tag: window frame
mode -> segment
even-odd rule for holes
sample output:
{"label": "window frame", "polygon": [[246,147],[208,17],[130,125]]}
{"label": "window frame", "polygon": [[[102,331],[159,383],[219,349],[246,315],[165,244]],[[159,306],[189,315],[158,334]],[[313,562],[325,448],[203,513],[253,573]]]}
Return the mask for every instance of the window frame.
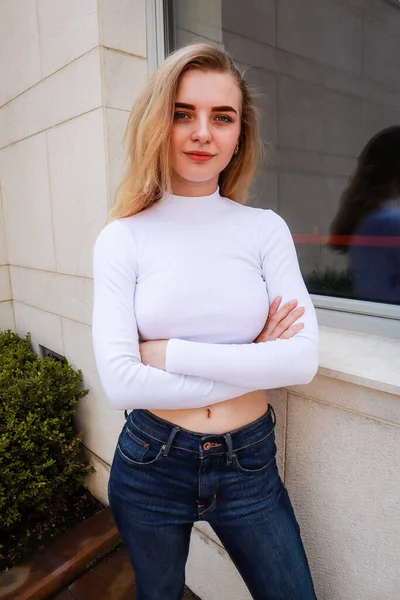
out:
{"label": "window frame", "polygon": [[[311,297],[317,312],[320,325],[336,328],[400,339],[400,306],[327,296],[317,295],[310,293]],[[147,39],[148,73],[152,73],[167,55],[167,49],[173,41],[174,35],[174,0],[147,0],[146,4],[147,16]]]}

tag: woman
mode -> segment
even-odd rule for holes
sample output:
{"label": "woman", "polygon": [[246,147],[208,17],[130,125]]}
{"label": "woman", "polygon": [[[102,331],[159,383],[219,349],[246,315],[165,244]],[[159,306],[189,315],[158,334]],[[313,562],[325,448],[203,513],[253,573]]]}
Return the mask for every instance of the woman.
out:
{"label": "woman", "polygon": [[384,129],[371,138],[359,156],[356,170],[342,196],[339,210],[331,226],[331,247],[339,252],[348,254],[349,269],[357,298],[372,301],[394,303],[400,303],[400,126],[396,125]]}
{"label": "woman", "polygon": [[129,125],[129,165],[108,224],[97,239],[94,255],[95,295],[93,325],[95,355],[102,384],[113,407],[125,410],[127,421],[120,435],[110,475],[109,494],[111,509],[135,570],[138,600],[175,600],[182,598],[192,522],[208,520],[232,558],[254,598],[258,600],[311,600],[316,598],[295,515],[276,468],[274,434],[275,417],[272,407],[266,404],[264,389],[310,382],[317,369],[317,325],[314,310],[300,273],[291,236],[283,220],[271,211],[246,207],[235,200],[245,199],[260,151],[256,110],[242,75],[226,53],[207,44],[193,44],[174,53],[158,68],[132,110]]}

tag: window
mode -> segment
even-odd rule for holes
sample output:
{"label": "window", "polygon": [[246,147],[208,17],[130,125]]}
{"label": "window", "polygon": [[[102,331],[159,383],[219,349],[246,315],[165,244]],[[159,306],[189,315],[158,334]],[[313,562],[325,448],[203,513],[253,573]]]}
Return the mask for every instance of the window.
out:
{"label": "window", "polygon": [[262,136],[273,147],[268,162],[261,168],[252,188],[250,204],[275,210],[287,221],[295,241],[303,276],[317,306],[327,311],[372,315],[379,320],[385,319],[389,335],[397,328],[400,337],[400,5],[392,0],[363,0],[348,2],[337,0],[286,0],[167,0],[164,4],[165,40],[166,52],[195,41],[206,41],[224,47],[237,62],[249,65],[247,81],[263,94],[257,101],[262,111]]}

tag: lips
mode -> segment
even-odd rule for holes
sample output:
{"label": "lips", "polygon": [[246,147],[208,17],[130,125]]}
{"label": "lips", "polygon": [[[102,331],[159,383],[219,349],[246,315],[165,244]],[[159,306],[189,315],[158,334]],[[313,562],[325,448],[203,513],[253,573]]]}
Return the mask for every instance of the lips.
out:
{"label": "lips", "polygon": [[215,156],[212,154],[207,152],[201,151],[190,151],[192,152],[187,152],[185,153],[191,156],[205,156],[210,157]]}
{"label": "lips", "polygon": [[215,155],[212,154],[207,152],[198,151],[195,151],[191,152],[187,152],[185,153],[191,161],[199,163],[202,163],[207,162],[212,159]]}

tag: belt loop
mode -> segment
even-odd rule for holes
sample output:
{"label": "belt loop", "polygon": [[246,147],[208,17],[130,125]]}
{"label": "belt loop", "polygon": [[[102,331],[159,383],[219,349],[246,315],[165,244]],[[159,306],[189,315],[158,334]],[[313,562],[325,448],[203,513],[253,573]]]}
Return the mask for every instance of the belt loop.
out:
{"label": "belt loop", "polygon": [[124,412],[125,420],[128,420],[128,412],[125,408]]}
{"label": "belt loop", "polygon": [[276,421],[276,415],[273,407],[270,403],[269,406],[274,427],[275,427]]}
{"label": "belt loop", "polygon": [[230,433],[226,433],[224,436],[224,438],[226,442],[228,450],[227,463],[227,464],[231,464],[233,459],[233,451],[232,438]]}
{"label": "belt loop", "polygon": [[181,429],[177,426],[175,426],[172,430],[168,441],[164,448],[162,455],[164,456],[168,456],[170,450],[174,440],[177,434]]}

